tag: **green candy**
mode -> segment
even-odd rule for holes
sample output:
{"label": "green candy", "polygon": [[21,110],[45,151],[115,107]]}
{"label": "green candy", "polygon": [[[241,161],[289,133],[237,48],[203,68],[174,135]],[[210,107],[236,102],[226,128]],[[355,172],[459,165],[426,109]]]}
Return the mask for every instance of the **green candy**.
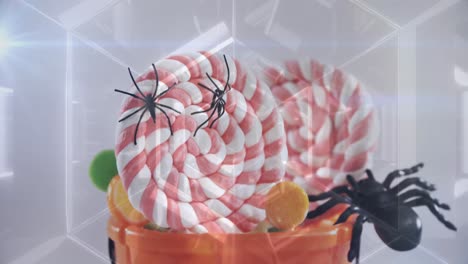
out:
{"label": "green candy", "polygon": [[118,174],[115,155],[113,150],[103,150],[96,155],[92,161],[89,168],[89,173],[91,180],[96,187],[100,190],[106,192],[109,184],[113,177]]}

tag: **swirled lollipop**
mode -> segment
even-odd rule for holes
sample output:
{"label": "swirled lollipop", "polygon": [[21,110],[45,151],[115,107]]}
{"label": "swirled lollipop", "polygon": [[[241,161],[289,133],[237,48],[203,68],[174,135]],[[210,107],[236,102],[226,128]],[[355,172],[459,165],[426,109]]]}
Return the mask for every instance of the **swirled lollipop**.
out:
{"label": "swirled lollipop", "polygon": [[279,106],[285,123],[289,156],[286,178],[294,181],[302,186],[310,193],[326,190],[337,184],[344,184],[346,175],[350,174],[359,178],[370,164],[372,153],[375,147],[378,136],[377,116],[369,96],[361,84],[352,76],[338,69],[324,65],[312,60],[288,61],[281,67],[265,67],[263,74],[264,79],[271,88]]}
{"label": "swirled lollipop", "polygon": [[118,170],[132,205],[160,227],[199,233],[208,232],[249,232],[261,221],[265,219],[264,200],[269,189],[284,176],[284,162],[288,159],[282,118],[275,107],[274,100],[269,88],[234,59],[204,52],[170,56],[157,62],[148,72],[136,79],[129,91],[118,91],[129,95],[124,100],[117,130],[116,151]]}

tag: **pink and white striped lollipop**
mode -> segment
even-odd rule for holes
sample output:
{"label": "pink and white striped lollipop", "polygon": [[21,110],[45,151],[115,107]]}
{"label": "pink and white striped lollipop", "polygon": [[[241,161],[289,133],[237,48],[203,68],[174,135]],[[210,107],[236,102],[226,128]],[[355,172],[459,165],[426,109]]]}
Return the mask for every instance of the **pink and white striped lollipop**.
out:
{"label": "pink and white striped lollipop", "polygon": [[332,67],[324,65],[312,60],[288,61],[284,64],[284,68],[267,66],[263,72],[264,79],[271,88],[280,108],[285,124],[289,157],[286,174],[286,178],[294,181],[304,187],[309,194],[324,191],[336,185],[345,183],[345,176],[350,174],[357,178],[361,176],[364,170],[371,165],[371,156],[377,142],[378,134],[377,115],[371,101],[370,97],[359,82],[352,76]]}
{"label": "pink and white striped lollipop", "polygon": [[[176,230],[199,233],[208,232],[249,232],[265,217],[263,201],[268,190],[284,176],[287,151],[282,118],[275,106],[275,102],[269,88],[235,60],[227,56],[227,62],[230,71],[229,82],[232,88],[223,97],[226,102],[224,115],[210,127],[205,125],[194,134],[196,128],[206,120],[212,111],[191,115],[195,112],[208,109],[213,98],[213,94],[199,85],[200,82],[214,91],[216,88],[204,74],[210,75],[218,87],[224,87],[227,78],[227,66],[222,56],[203,52],[171,56],[155,63],[159,79],[159,94],[163,93],[175,83],[172,89],[155,101],[181,112],[166,110],[174,131],[172,135],[165,115],[157,109],[155,123],[148,112],[143,114],[134,145],[135,128],[140,118],[139,114],[120,122],[117,128],[116,151],[118,170],[133,206],[138,209],[149,219],[159,226]],[[137,85],[144,94],[153,93],[155,88],[155,74],[152,67],[148,72],[136,79]],[[124,117],[143,106],[143,101],[128,95],[123,104],[121,116]],[[137,89],[133,85],[128,92],[138,96]]]}

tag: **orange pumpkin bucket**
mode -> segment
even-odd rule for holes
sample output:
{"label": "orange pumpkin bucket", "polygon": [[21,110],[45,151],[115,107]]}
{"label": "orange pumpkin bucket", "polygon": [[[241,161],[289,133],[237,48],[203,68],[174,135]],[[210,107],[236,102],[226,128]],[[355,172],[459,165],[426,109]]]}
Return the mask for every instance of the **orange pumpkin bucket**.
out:
{"label": "orange pumpkin bucket", "polygon": [[346,223],[334,226],[333,224],[341,210],[332,210],[321,218],[315,219],[292,231],[267,233],[229,234],[188,234],[163,232],[148,230],[140,226],[133,225],[129,226],[114,218],[110,219],[108,223],[108,234],[114,245],[111,253],[118,264],[188,263],[199,264],[270,263],[287,263],[287,264],[308,262],[326,264],[343,264],[348,263],[347,256],[352,229],[352,223]]}

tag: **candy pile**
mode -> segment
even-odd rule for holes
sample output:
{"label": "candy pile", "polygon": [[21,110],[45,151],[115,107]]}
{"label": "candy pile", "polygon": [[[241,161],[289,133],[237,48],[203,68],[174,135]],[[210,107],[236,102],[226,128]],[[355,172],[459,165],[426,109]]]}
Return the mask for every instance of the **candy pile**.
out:
{"label": "candy pile", "polygon": [[[105,150],[95,156],[90,171],[90,176],[93,182],[99,182],[99,189],[107,189],[107,195],[108,207],[112,216],[118,221],[130,225],[143,226],[148,229],[159,231],[174,231],[171,229],[162,227],[149,221],[137,210],[131,205],[119,175],[111,173],[116,170],[115,156],[111,150]],[[286,182],[278,183],[269,190],[264,201],[264,205],[266,214],[266,219],[258,223],[253,231],[258,232],[268,232],[268,230],[291,230],[300,225],[304,220],[309,207],[308,197],[304,190],[298,185],[292,182]]]}
{"label": "candy pile", "polygon": [[310,194],[327,190],[334,186],[346,183],[345,178],[348,174],[358,178],[362,175],[365,169],[370,167],[371,156],[376,144],[378,136],[377,115],[368,95],[360,83],[352,76],[332,67],[324,65],[312,60],[288,61],[281,67],[265,67],[263,73],[266,83],[270,86],[280,108],[285,124],[289,157],[287,168],[286,178],[300,184]]}
{"label": "candy pile", "polygon": [[[90,176],[97,187],[108,192],[108,205],[112,216],[120,221],[154,230],[188,233],[239,233],[294,229],[303,223],[310,205],[307,194],[342,182],[342,174],[358,175],[368,164],[370,153],[375,145],[376,127],[375,115],[366,95],[355,79],[333,68],[328,76],[323,65],[313,62],[308,66],[296,62],[286,63],[286,73],[276,68],[267,68],[264,82],[233,58],[204,52],[170,56],[155,63],[147,72],[136,78],[129,72],[133,84],[127,91],[117,90],[124,98],[118,124],[115,151],[105,151],[97,155],[90,168]],[[294,182],[282,180],[285,175]]]}

